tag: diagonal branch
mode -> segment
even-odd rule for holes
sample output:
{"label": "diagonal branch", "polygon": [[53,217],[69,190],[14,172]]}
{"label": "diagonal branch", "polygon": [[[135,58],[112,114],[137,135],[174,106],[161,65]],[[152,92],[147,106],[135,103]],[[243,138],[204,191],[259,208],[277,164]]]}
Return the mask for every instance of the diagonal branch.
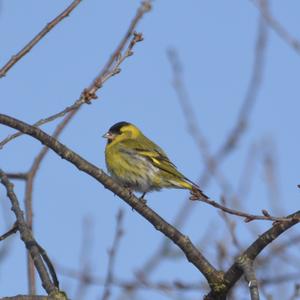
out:
{"label": "diagonal branch", "polygon": [[14,118],[1,114],[0,115],[0,123],[4,124],[31,136],[38,140],[50,148],[62,158],[67,160],[79,169],[92,177],[102,184],[106,188],[110,190],[117,195],[153,225],[157,230],[161,232],[175,243],[183,251],[187,258],[206,278],[212,289],[221,282],[222,274],[215,269],[193,244],[188,237],[184,235],[174,227],[163,219],[155,212],[127,190],[116,183],[107,175],[103,171],[84,159],[80,156],[38,128],[34,127]]}
{"label": "diagonal branch", "polygon": [[0,78],[5,76],[8,71],[23,57],[50,31],[60,22],[71,13],[82,0],[74,0],[65,10],[54,19],[45,26],[42,31],[39,32],[28,44],[15,55],[13,55],[9,61],[0,69]]}

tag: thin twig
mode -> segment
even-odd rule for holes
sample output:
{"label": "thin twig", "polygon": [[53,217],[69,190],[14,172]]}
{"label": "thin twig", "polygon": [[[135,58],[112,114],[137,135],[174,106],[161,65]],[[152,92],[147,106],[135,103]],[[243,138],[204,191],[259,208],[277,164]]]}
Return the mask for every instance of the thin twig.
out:
{"label": "thin twig", "polygon": [[269,7],[265,5],[264,4],[262,0],[258,0],[258,1],[251,0],[252,3],[257,7],[260,12],[262,16],[271,28],[277,33],[280,38],[284,41],[299,54],[300,54],[300,41],[293,37],[284,27],[278,20],[274,18],[270,12]]}
{"label": "thin twig", "polygon": [[27,175],[29,174],[25,173],[7,173],[7,177],[10,179],[23,180],[27,180]]}
{"label": "thin twig", "polygon": [[123,234],[123,223],[122,225],[123,220],[124,212],[120,209],[116,217],[117,222],[115,234],[113,242],[112,247],[109,252],[109,255],[107,273],[106,278],[104,284],[104,289],[101,300],[108,300],[110,296],[111,292],[111,286],[114,280],[114,274],[113,276],[115,261],[116,255],[118,250],[121,238]]}
{"label": "thin twig", "polygon": [[[82,91],[79,99],[75,101],[72,105],[67,107],[61,111],[55,114],[45,118],[41,119],[32,125],[37,127],[50,122],[56,119],[64,116],[70,112],[78,110],[82,105],[87,103],[90,104],[92,100],[97,99],[96,92],[104,85],[102,84],[121,71],[120,66],[127,58],[133,55],[133,49],[136,44],[137,43],[143,40],[142,33],[135,33],[134,30],[137,24],[142,18],[151,8],[151,0],[147,1],[144,1],[139,8],[134,19],[133,19],[125,36],[120,43],[103,69],[92,82],[89,86]],[[19,132],[8,136],[0,142],[0,150],[7,143],[23,134]],[[128,42],[128,48],[122,54],[121,52]],[[129,41],[130,37],[132,39]]]}
{"label": "thin twig", "polygon": [[18,231],[18,227],[16,223],[15,223],[12,228],[2,235],[0,237],[0,241],[1,241],[16,233]]}
{"label": "thin twig", "polygon": [[142,1],[142,2],[137,11],[135,16],[131,22],[128,29],[124,36],[119,43],[117,47],[105,65],[98,77],[101,77],[109,71],[111,67],[118,58],[122,52],[126,45],[129,40],[134,33],[136,27],[144,15],[145,13],[149,12],[152,8],[152,0],[145,0],[147,1]]}
{"label": "thin twig", "polygon": [[0,78],[6,75],[7,72],[23,57],[48,33],[60,22],[71,13],[71,11],[75,9],[75,7],[83,0],[74,0],[67,8],[54,19],[45,26],[42,31],[39,32],[28,44],[15,55],[13,55],[9,61],[0,69]]}
{"label": "thin twig", "polygon": [[264,208],[262,211],[262,215],[257,215],[251,214],[241,211],[229,208],[223,205],[222,205],[215,201],[211,199],[207,199],[203,197],[197,191],[193,191],[190,200],[195,201],[200,201],[206,203],[227,213],[233,215],[244,218],[245,223],[246,222],[250,222],[254,220],[264,220],[276,222],[282,222],[291,221],[291,218],[287,217],[277,217],[271,216]]}

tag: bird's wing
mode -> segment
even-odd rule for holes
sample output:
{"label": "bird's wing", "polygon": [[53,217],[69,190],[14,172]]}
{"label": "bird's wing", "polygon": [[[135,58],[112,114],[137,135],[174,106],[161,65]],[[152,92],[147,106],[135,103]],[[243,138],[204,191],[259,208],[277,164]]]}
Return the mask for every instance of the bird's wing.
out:
{"label": "bird's wing", "polygon": [[156,145],[151,149],[148,148],[148,149],[137,147],[134,149],[138,155],[139,155],[145,158],[153,164],[153,166],[178,178],[178,179],[185,180],[189,181],[186,177],[177,170],[177,168],[174,163],[172,163],[168,157],[162,149]]}
{"label": "bird's wing", "polygon": [[153,166],[181,180],[188,182],[193,186],[198,187],[195,183],[190,180],[177,170],[177,168],[170,160],[164,151],[157,145],[153,142],[146,138],[141,143],[136,140],[128,140],[124,143],[124,147],[122,147],[121,151],[131,155],[137,155],[146,159],[151,162]]}
{"label": "bird's wing", "polygon": [[136,148],[135,150],[141,155],[150,160],[153,165],[161,170],[166,172],[176,177],[181,180],[185,181],[189,183],[193,186],[199,189],[198,185],[186,177],[181,173],[177,170],[177,168],[169,159],[164,152],[159,152],[158,150],[154,150],[150,151],[151,150],[140,149]]}

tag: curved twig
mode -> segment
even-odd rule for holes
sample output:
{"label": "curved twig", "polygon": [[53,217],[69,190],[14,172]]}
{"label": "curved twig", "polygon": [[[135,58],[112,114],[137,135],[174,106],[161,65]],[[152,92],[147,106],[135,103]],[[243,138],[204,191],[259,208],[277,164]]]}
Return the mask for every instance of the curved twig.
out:
{"label": "curved twig", "polygon": [[74,0],[67,8],[54,19],[45,26],[42,31],[39,32],[28,44],[15,55],[13,55],[9,61],[0,69],[0,78],[5,76],[8,71],[23,57],[50,31],[61,21],[71,13],[82,0]]}
{"label": "curved twig", "polygon": [[[205,198],[195,190],[195,191],[192,192],[192,197],[191,195],[190,200],[195,201],[195,200],[200,201],[206,203],[227,213],[233,215],[244,218],[245,223],[246,222],[250,222],[254,220],[264,220],[276,222],[282,222],[291,221],[291,217],[277,217],[271,216],[264,208],[262,211],[262,215],[257,215],[251,214],[241,211],[229,208],[211,199]],[[296,218],[297,217],[292,217],[292,218]]]}

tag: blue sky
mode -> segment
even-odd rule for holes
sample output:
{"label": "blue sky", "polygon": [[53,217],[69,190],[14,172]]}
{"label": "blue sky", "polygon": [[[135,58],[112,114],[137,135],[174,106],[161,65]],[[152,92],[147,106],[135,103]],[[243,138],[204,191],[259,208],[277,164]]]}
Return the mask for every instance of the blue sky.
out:
{"label": "blue sky", "polygon": [[[258,24],[258,11],[251,1],[157,1],[153,2],[153,10],[142,19],[137,28],[144,36],[144,41],[135,46],[134,54],[121,65],[122,72],[108,81],[98,93],[99,99],[82,108],[60,138],[63,143],[99,167],[105,169],[104,154],[105,141],[100,137],[112,124],[124,120],[136,124],[149,137],[160,145],[183,173],[192,180],[197,180],[204,169],[204,163],[193,139],[187,130],[186,122],[172,84],[172,70],[166,53],[169,48],[175,48],[183,66],[184,81],[198,124],[207,140],[212,154],[218,149],[235,123],[251,77]],[[81,264],[81,253],[84,220],[89,219],[92,224],[92,249],[85,258],[91,262],[93,274],[101,279],[105,277],[107,266],[107,251],[111,246],[116,223],[115,216],[121,207],[124,211],[124,234],[117,257],[115,273],[119,278],[132,279],[135,273],[160,244],[163,236],[125,204],[96,182],[50,151],[40,168],[34,189],[34,234],[56,265],[78,270]],[[107,1],[85,0],[25,57],[0,80],[1,112],[31,123],[61,110],[75,101],[83,90],[99,72],[122,37],[135,13],[140,1]],[[249,127],[236,148],[226,159],[220,168],[235,193],[250,149],[255,145],[258,153],[249,191],[238,198],[238,205],[249,212],[258,213],[264,208],[275,214],[287,214],[298,209],[299,190],[295,186],[300,183],[299,172],[299,95],[300,55],[269,28],[263,81],[254,109],[249,118]],[[0,14],[1,66],[20,49],[48,22],[64,9],[71,1],[32,1],[2,0]],[[17,235],[1,243],[10,243],[10,251],[0,264],[0,296],[14,295],[27,292],[24,246]],[[216,239],[231,243],[227,228],[215,209],[200,203],[191,203],[193,210],[182,231],[197,243],[211,230]],[[41,146],[30,137],[24,136],[9,143],[0,153],[1,168],[8,172],[27,171]],[[187,200],[188,192],[179,190],[166,190],[147,195],[148,204],[171,224],[178,211]],[[150,277],[153,281],[183,280],[193,282],[202,278],[194,267],[182,259],[165,261]],[[291,1],[271,1],[271,11],[293,37],[300,38],[299,19],[300,3]],[[274,199],[270,199],[262,162],[262,153],[267,145],[271,154],[275,156],[280,206],[279,211],[274,211]],[[234,218],[242,245],[246,247],[255,237],[252,232],[260,233],[271,225],[266,222],[246,224],[240,219]],[[218,200],[223,192],[214,178],[203,190],[213,198]],[[60,282],[72,299],[78,283],[60,274]],[[164,294],[141,291],[138,299],[170,299]],[[92,286],[84,299],[97,299],[101,295],[102,287]],[[216,250],[201,244],[204,254],[216,264]],[[6,216],[13,220],[3,188],[0,192]],[[16,182],[15,188],[21,202],[24,194],[24,183]],[[0,139],[11,133],[11,129],[1,126]],[[42,127],[45,131],[51,133],[58,121]],[[113,290],[112,299],[120,299],[118,290]],[[0,218],[1,233],[5,231],[6,223]],[[299,228],[293,228],[292,234],[299,234]]]}

